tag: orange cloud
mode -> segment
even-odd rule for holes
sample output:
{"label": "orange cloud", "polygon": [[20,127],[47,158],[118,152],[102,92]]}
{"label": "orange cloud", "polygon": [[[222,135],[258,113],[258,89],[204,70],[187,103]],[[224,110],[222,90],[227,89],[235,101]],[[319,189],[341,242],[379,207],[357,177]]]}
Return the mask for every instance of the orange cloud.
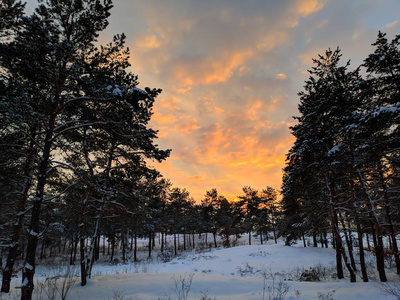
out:
{"label": "orange cloud", "polygon": [[182,101],[181,99],[174,97],[170,97],[172,98],[158,100],[159,105],[164,108],[166,108],[172,111],[177,111],[179,110],[179,106],[178,106]]}
{"label": "orange cloud", "polygon": [[217,113],[224,113],[224,109],[223,109],[219,107],[214,107],[214,108]]}
{"label": "orange cloud", "polygon": [[173,67],[173,73],[177,80],[183,83],[186,87],[201,84],[206,85],[225,82],[232,76],[238,67],[245,63],[252,53],[251,51],[245,51],[243,52],[238,52],[234,53],[226,52],[224,56],[220,57],[212,55],[203,56],[183,61],[178,61]]}
{"label": "orange cloud", "polygon": [[248,118],[249,119],[253,121],[258,119],[259,118],[259,114],[263,106],[263,102],[260,100],[256,100],[254,104],[252,104],[250,108],[246,111],[246,115]]}
{"label": "orange cloud", "polygon": [[201,147],[197,154],[201,157],[204,158],[208,157],[212,162],[215,159],[220,149],[224,148],[225,145],[230,142],[230,130],[222,128],[219,123],[215,123],[212,128],[212,129],[207,132],[203,134]]}
{"label": "orange cloud", "polygon": [[325,5],[327,1],[328,0],[298,0],[297,2],[298,4],[297,11],[301,16],[305,17],[318,11],[322,9]]}
{"label": "orange cloud", "polygon": [[154,35],[150,35],[143,38],[138,45],[140,47],[153,49],[151,48],[158,48],[162,45],[161,44],[160,40],[158,36],[153,34]]}
{"label": "orange cloud", "polygon": [[175,88],[173,91],[179,94],[185,94],[189,92],[192,88],[191,86],[187,86],[189,87],[185,87]]}
{"label": "orange cloud", "polygon": [[276,78],[282,80],[286,79],[286,75],[283,73],[278,73],[276,76]]}
{"label": "orange cloud", "polygon": [[398,20],[396,20],[392,22],[385,25],[386,28],[391,28],[395,26],[396,24],[397,26]]}
{"label": "orange cloud", "polygon": [[179,124],[176,124],[174,128],[174,130],[179,132],[183,134],[188,134],[192,132],[201,128],[198,124],[197,119],[196,119],[191,116],[184,116],[179,118]]}
{"label": "orange cloud", "polygon": [[176,116],[171,114],[169,115],[163,115],[159,113],[153,115],[152,120],[153,121],[157,123],[162,125],[163,124],[172,124],[176,123],[178,119],[177,118]]}
{"label": "orange cloud", "polygon": [[282,44],[287,41],[288,35],[288,33],[284,31],[279,31],[263,36],[259,37],[259,38],[256,43],[256,47],[257,49],[262,51],[263,52],[268,52],[270,51],[279,45]]}
{"label": "orange cloud", "polygon": [[199,99],[200,103],[200,111],[203,111],[209,113],[215,112],[220,114],[224,112],[224,109],[220,107],[216,106],[214,99],[207,97],[203,97]]}

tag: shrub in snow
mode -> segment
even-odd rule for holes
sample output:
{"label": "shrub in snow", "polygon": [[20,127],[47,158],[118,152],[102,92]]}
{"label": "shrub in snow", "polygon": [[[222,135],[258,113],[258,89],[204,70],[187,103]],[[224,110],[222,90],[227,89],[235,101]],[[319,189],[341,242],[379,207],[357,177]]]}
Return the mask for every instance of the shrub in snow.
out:
{"label": "shrub in snow", "polygon": [[111,264],[117,265],[118,264],[121,262],[119,258],[114,258],[111,262]]}
{"label": "shrub in snow", "polygon": [[208,292],[201,292],[202,295],[201,296],[199,299],[200,300],[214,300],[218,299],[216,297],[212,298],[208,296]]}
{"label": "shrub in snow", "polygon": [[173,256],[171,252],[167,250],[165,250],[159,254],[158,257],[160,261],[165,262],[163,263],[170,262],[172,260]]}
{"label": "shrub in snow", "polygon": [[173,278],[174,283],[174,287],[173,289],[177,297],[177,300],[186,300],[188,299],[188,295],[191,288],[193,278],[194,274],[189,274],[185,273],[184,275],[180,276],[178,277],[180,278]]}
{"label": "shrub in snow", "polygon": [[310,270],[305,270],[301,275],[299,279],[301,281],[320,281],[320,279],[318,275],[315,271],[315,270],[311,268]]}
{"label": "shrub in snow", "polygon": [[243,262],[241,266],[237,268],[238,272],[239,275],[243,277],[247,275],[255,275],[255,274],[260,272],[260,270],[255,268],[252,266],[247,262]]}
{"label": "shrub in snow", "polygon": [[284,300],[291,287],[288,283],[284,281],[283,277],[279,274],[265,271],[262,272],[263,282],[262,300],[268,299],[269,300]]}
{"label": "shrub in snow", "polygon": [[38,281],[34,290],[35,295],[37,299],[47,299],[51,300],[56,299],[67,300],[72,288],[75,284],[78,279],[78,272],[76,268],[69,268],[64,269],[60,267],[53,270],[54,275],[46,276],[44,281]]}

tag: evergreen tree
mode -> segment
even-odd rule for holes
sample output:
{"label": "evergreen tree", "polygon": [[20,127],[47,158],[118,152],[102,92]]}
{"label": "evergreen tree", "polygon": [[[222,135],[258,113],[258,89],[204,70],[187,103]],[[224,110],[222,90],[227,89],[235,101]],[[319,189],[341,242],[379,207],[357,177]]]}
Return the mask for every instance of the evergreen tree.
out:
{"label": "evergreen tree", "polygon": [[[384,207],[382,214],[385,218],[379,222],[387,224],[390,235],[398,274],[400,274],[400,259],[396,236],[398,232],[395,230],[398,220],[394,220],[392,216],[394,212],[393,206],[399,195],[398,185],[394,184],[399,178],[398,166],[400,130],[400,35],[398,35],[390,42],[386,39],[386,34],[379,32],[376,42],[372,44],[375,48],[375,52],[366,58],[363,65],[367,71],[367,77],[365,97],[370,101],[366,104],[369,109],[364,118],[365,128],[362,138],[366,139],[364,150],[360,155],[359,177],[364,183],[365,190],[369,196],[376,198],[377,206]],[[367,175],[362,169],[373,170]]]}
{"label": "evergreen tree", "polygon": [[[144,157],[159,160],[165,159],[170,152],[158,149],[153,143],[157,131],[147,128],[151,115],[154,100],[161,90],[147,88],[143,90],[137,88],[137,76],[127,72],[129,53],[124,47],[125,35],[116,36],[113,42],[103,47],[97,48],[95,44],[97,36],[108,24],[107,20],[112,4],[110,0],[57,0],[46,0],[38,7],[33,15],[22,19],[13,41],[1,44],[1,51],[8,54],[2,57],[2,68],[7,71],[7,80],[2,80],[1,86],[7,106],[24,109],[9,115],[15,119],[4,118],[5,122],[9,122],[15,133],[21,134],[17,141],[28,141],[25,147],[29,153],[29,141],[33,141],[35,151],[33,161],[38,165],[29,166],[30,175],[34,169],[34,197],[30,199],[32,207],[31,211],[25,262],[23,273],[22,299],[32,299],[36,251],[41,231],[44,205],[52,199],[63,196],[64,190],[55,194],[48,188],[53,170],[66,169],[74,175],[66,189],[81,185],[88,187],[86,195],[81,198],[83,209],[91,198],[99,203],[100,208],[107,202],[112,203],[114,177],[130,168],[134,169],[143,163]],[[79,170],[74,169],[74,162],[85,161]],[[26,164],[20,170],[19,174],[25,174]],[[23,212],[19,209],[15,215],[20,216]],[[98,228],[98,215],[95,228]],[[74,160],[68,159],[75,154]],[[108,146],[108,151],[102,153]],[[83,185],[82,178],[86,178]]]}

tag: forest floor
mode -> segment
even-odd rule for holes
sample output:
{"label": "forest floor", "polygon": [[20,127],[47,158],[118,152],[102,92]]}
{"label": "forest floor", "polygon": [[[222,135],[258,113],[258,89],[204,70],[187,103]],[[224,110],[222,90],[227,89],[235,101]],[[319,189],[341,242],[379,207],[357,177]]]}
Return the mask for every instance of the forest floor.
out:
{"label": "forest floor", "polygon": [[[228,248],[207,249],[202,251],[188,251],[170,259],[167,255],[149,260],[145,259],[135,263],[120,264],[96,263],[93,268],[92,277],[86,286],[82,287],[76,278],[70,283],[56,275],[66,266],[38,266],[36,273],[35,299],[61,299],[51,282],[57,281],[58,288],[61,284],[72,285],[68,299],[100,300],[104,299],[123,300],[140,300],[144,299],[159,300],[186,300],[190,299],[209,300],[310,299],[333,299],[348,300],[361,299],[365,300],[388,299],[398,299],[394,294],[400,290],[400,280],[393,270],[387,269],[387,275],[390,283],[383,285],[378,281],[374,266],[374,256],[367,255],[370,282],[364,283],[358,275],[356,283],[350,283],[348,278],[339,280],[335,276],[335,253],[333,249],[308,247],[304,248],[301,243],[288,247],[281,241],[276,244],[270,240],[265,244],[245,245]],[[0,299],[9,300],[18,299],[18,288],[9,294],[0,294]],[[21,283],[18,278],[13,280],[14,287]],[[391,293],[384,292],[385,288],[394,291]],[[72,273],[79,274],[79,270],[75,269]],[[308,278],[314,281],[304,281]]]}

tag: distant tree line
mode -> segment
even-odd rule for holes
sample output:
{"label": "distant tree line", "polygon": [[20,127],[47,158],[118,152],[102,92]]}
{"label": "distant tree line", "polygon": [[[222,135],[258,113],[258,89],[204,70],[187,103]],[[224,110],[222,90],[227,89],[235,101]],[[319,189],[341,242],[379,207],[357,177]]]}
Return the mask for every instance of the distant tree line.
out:
{"label": "distant tree line", "polygon": [[[295,118],[298,123],[290,128],[296,140],[287,156],[287,162],[284,171],[282,191],[283,223],[281,230],[287,238],[287,244],[304,234],[319,238],[322,243],[327,233],[333,235],[333,244],[336,249],[337,278],[343,278],[343,262],[349,273],[351,282],[355,282],[358,269],[361,269],[361,277],[364,282],[368,281],[364,251],[366,238],[372,237],[373,247],[380,281],[387,281],[385,270],[385,257],[392,257],[396,263],[397,274],[400,274],[400,262],[397,238],[400,228],[400,43],[400,36],[396,36],[392,41],[388,41],[384,33],[379,32],[376,42],[373,45],[375,51],[365,59],[362,65],[354,70],[349,70],[350,62],[341,64],[341,49],[329,50],[312,61],[314,65],[310,71],[311,76],[305,83],[304,90],[300,93],[299,116]],[[384,248],[383,240],[386,236],[389,240],[389,249]],[[358,246],[358,251],[354,252],[354,245]],[[351,232],[357,233],[355,239]]]}

